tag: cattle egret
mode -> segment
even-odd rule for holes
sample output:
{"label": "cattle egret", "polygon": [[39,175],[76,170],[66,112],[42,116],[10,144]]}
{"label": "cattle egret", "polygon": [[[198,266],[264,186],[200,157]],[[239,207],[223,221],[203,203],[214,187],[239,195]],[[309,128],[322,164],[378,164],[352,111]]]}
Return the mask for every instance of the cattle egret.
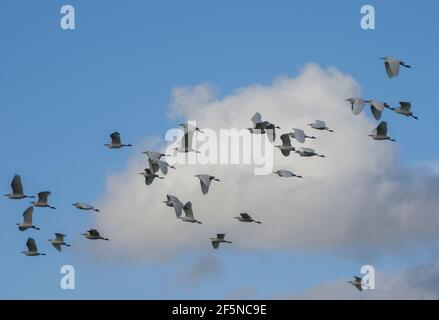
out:
{"label": "cattle egret", "polygon": [[35,201],[29,202],[35,207],[45,207],[53,209],[57,209],[54,207],[49,205],[48,202],[48,197],[50,196],[51,192],[47,191],[43,191],[43,192],[38,193],[38,197],[37,201]]}
{"label": "cattle egret", "polygon": [[316,137],[314,136],[307,136],[303,130],[302,129],[292,128],[293,132],[290,133],[290,136],[295,139],[300,143],[304,143],[305,141],[305,139],[316,139]]}
{"label": "cattle egret", "polygon": [[152,151],[144,151],[146,152],[142,152],[142,153],[147,155],[149,159],[149,160],[156,161],[160,160],[161,158],[165,156],[170,156],[163,153]]}
{"label": "cattle egret", "polygon": [[295,174],[290,171],[286,170],[278,170],[273,173],[277,174],[280,177],[286,177],[284,178],[292,177],[303,178],[302,176],[298,175]]}
{"label": "cattle egret", "polygon": [[201,188],[203,195],[205,195],[208,193],[210,185],[212,180],[220,182],[218,181],[221,181],[214,176],[213,176],[206,174],[199,174],[195,175],[195,177],[199,178],[200,182]]}
{"label": "cattle egret", "polygon": [[91,210],[96,212],[100,212],[101,211],[91,205],[79,202],[77,202],[71,205],[74,206],[78,209],[83,210],[87,210],[85,211]]}
{"label": "cattle egret", "polygon": [[90,229],[85,233],[81,234],[86,238],[92,240],[102,240],[109,241],[109,239],[107,238],[102,237],[96,229]]}
{"label": "cattle egret", "polygon": [[389,78],[392,78],[398,76],[400,68],[400,64],[401,65],[407,68],[411,68],[411,66],[407,64],[403,61],[389,57],[383,57],[385,58],[380,58],[385,61],[384,62],[386,72]]}
{"label": "cattle egret", "polygon": [[400,106],[401,107],[393,108],[387,105],[385,107],[399,114],[403,115],[407,117],[411,117],[417,120],[418,120],[418,117],[414,116],[411,110],[411,103],[409,102],[399,102]]}
{"label": "cattle egret", "polygon": [[130,144],[122,144],[121,141],[120,133],[118,132],[114,132],[110,135],[111,141],[112,142],[108,144],[104,144],[104,146],[106,146],[111,149],[118,149],[124,147],[132,147],[132,145]]}
{"label": "cattle egret", "polygon": [[352,281],[347,281],[350,283],[354,286],[361,292],[363,290],[362,285],[362,278],[357,276],[354,276],[354,280]]}
{"label": "cattle egret", "polygon": [[147,185],[151,185],[155,178],[164,179],[164,178],[159,176],[153,172],[152,171],[151,169],[145,167],[144,172],[138,173],[144,176],[145,180],[145,184]]}
{"label": "cattle egret", "polygon": [[217,234],[217,237],[215,238],[210,238],[212,243],[212,245],[214,249],[218,249],[220,243],[232,243],[231,241],[227,241],[223,238],[225,238],[225,234]]}
{"label": "cattle egret", "polygon": [[26,244],[27,248],[27,251],[20,252],[28,256],[38,256],[42,255],[44,256],[47,254],[43,253],[39,253],[34,239],[30,237],[27,240]]}
{"label": "cattle egret", "polygon": [[32,220],[32,216],[34,208],[31,206],[24,211],[23,216],[23,222],[21,223],[16,223],[17,226],[20,231],[24,231],[31,228],[33,229],[40,230],[39,228],[33,225]]}
{"label": "cattle egret", "polygon": [[168,172],[168,168],[176,169],[175,168],[175,167],[168,164],[168,162],[161,160],[154,160],[148,159],[149,165],[149,167],[154,173],[160,170],[165,176]]}
{"label": "cattle egret", "polygon": [[366,102],[366,101],[360,98],[349,98],[345,100],[349,102],[350,102],[352,111],[355,115],[359,115],[362,111]]}
{"label": "cattle egret", "polygon": [[311,128],[318,130],[326,130],[330,132],[334,132],[333,130],[328,128],[325,122],[321,120],[317,120],[312,123],[308,124]]}
{"label": "cattle egret", "polygon": [[57,251],[61,252],[62,250],[62,246],[66,246],[69,247],[72,245],[65,243],[64,238],[67,236],[61,233],[55,233],[55,239],[48,239],[49,242],[54,246]]}
{"label": "cattle egret", "polygon": [[309,157],[316,156],[325,158],[323,157],[326,157],[322,154],[319,154],[314,151],[313,149],[309,148],[299,148],[301,149],[294,151],[297,153],[301,156],[304,157]]}
{"label": "cattle egret", "polygon": [[166,195],[167,200],[162,202],[168,206],[174,208],[177,219],[178,217],[179,219],[182,214],[182,210],[184,206],[182,202],[175,196],[171,195],[167,194],[169,195]]}
{"label": "cattle egret", "polygon": [[197,131],[203,134],[205,133],[199,128],[190,124],[186,123],[183,123],[178,125],[183,128],[186,131],[184,132],[189,131]]}
{"label": "cattle egret", "polygon": [[381,118],[382,113],[385,109],[387,105],[385,102],[382,102],[374,100],[366,100],[365,102],[370,104],[371,112],[374,117],[376,120],[380,120]]}
{"label": "cattle egret", "polygon": [[187,153],[191,152],[200,153],[200,152],[192,148],[193,132],[194,131],[186,131],[181,141],[180,147],[174,148],[175,151],[182,153]]}
{"label": "cattle egret", "polygon": [[295,151],[295,148],[291,145],[290,134],[286,133],[288,134],[282,134],[281,137],[282,145],[274,146],[279,149],[284,156],[287,157],[289,156],[291,151]]}
{"label": "cattle egret", "polygon": [[192,207],[192,203],[189,201],[184,205],[183,210],[184,210],[185,216],[181,216],[178,218],[185,222],[196,223],[201,224],[202,222],[195,219]]}
{"label": "cattle egret", "polygon": [[243,212],[239,214],[241,215],[234,218],[241,222],[251,223],[252,222],[259,224],[262,222],[254,220],[248,213],[244,212]]}
{"label": "cattle egret", "polygon": [[257,112],[254,115],[251,119],[253,126],[252,128],[248,128],[248,130],[252,133],[267,134],[267,136],[270,142],[274,142],[276,137],[275,129],[280,129],[280,126],[276,126],[272,123],[267,121],[262,121],[262,119],[261,114]]}
{"label": "cattle egret", "polygon": [[392,137],[387,136],[387,122],[383,121],[378,125],[378,127],[377,128],[373,130],[372,134],[368,135],[373,138],[371,139],[378,140],[389,140],[395,142],[397,141],[391,138]]}
{"label": "cattle egret", "polygon": [[15,199],[13,200],[28,198],[36,198],[33,196],[28,196],[24,194],[23,188],[20,175],[16,174],[13,178],[11,183],[12,193],[7,194],[3,195],[7,197],[10,199]]}

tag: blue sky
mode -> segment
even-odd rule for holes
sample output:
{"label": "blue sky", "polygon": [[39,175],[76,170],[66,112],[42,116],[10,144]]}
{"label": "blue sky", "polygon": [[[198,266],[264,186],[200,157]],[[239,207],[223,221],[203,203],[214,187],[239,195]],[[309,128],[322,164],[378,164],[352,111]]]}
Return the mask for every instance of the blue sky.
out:
{"label": "blue sky", "polygon": [[[352,260],[342,254],[327,252],[287,252],[240,253],[230,250],[222,252],[223,270],[190,288],[173,278],[176,273],[169,263],[153,264],[147,261],[125,262],[95,261],[75,248],[59,254],[42,241],[55,229],[70,235],[81,233],[94,224],[91,217],[68,206],[78,200],[94,203],[104,194],[106,175],[122,170],[135,150],[108,151],[103,146],[112,130],[120,131],[127,142],[138,144],[149,136],[160,136],[179,122],[167,116],[171,91],[176,87],[208,82],[214,84],[223,96],[241,87],[257,83],[268,84],[276,77],[283,74],[294,76],[309,61],[325,67],[334,66],[353,77],[361,84],[364,96],[394,103],[404,100],[412,101],[421,120],[406,126],[408,119],[394,117],[390,130],[399,142],[400,160],[409,167],[439,159],[434,128],[439,111],[434,104],[436,92],[439,48],[434,40],[438,30],[436,15],[439,5],[434,1],[412,2],[392,1],[181,1],[39,1],[5,0],[0,3],[1,56],[0,133],[4,138],[0,160],[1,193],[9,193],[9,183],[14,173],[20,173],[26,190],[33,192],[45,189],[53,191],[52,202],[58,208],[55,213],[44,210],[38,212],[38,222],[44,235],[29,230],[28,234],[19,233],[13,224],[19,221],[26,203],[1,200],[0,242],[3,257],[0,275],[0,298],[225,298],[238,287],[251,288],[254,298],[264,298],[279,294],[293,294],[322,282],[355,274],[363,263]],[[402,256],[390,254],[373,262],[383,269],[398,270],[429,258],[429,251],[416,248]],[[401,57],[414,67],[410,71],[402,70],[401,76],[389,82],[379,58],[388,55]],[[59,268],[64,264],[74,264],[77,274],[77,290],[65,292],[59,288]],[[30,259],[18,253],[24,249],[26,236],[31,234],[40,240],[40,248],[51,254],[44,258]],[[76,8],[76,31],[63,31],[59,26],[61,5],[69,3]],[[375,5],[377,30],[365,31],[360,28],[360,7],[365,4]],[[179,258],[176,265],[188,266],[196,252]],[[238,273],[249,269],[253,271],[244,277]],[[261,279],[256,285],[253,280],[257,277]]]}

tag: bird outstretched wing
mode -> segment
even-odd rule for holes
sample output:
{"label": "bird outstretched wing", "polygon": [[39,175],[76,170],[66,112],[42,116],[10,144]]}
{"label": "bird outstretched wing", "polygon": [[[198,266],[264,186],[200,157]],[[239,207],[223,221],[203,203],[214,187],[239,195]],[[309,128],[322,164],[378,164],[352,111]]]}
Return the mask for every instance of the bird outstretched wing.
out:
{"label": "bird outstretched wing", "polygon": [[64,242],[64,239],[65,235],[61,233],[55,233],[56,238],[55,238],[57,241]]}
{"label": "bird outstretched wing", "polygon": [[184,206],[183,209],[185,213],[185,216],[189,218],[193,218],[194,216],[192,208],[192,204],[189,200]]}
{"label": "bird outstretched wing", "polygon": [[387,123],[386,121],[382,121],[378,126],[376,129],[377,136],[378,135],[383,136],[387,136]]}
{"label": "bird outstretched wing", "polygon": [[198,175],[198,176],[200,180],[201,189],[204,196],[205,195],[208,193],[211,182],[210,176],[211,178],[211,176],[203,174]]}
{"label": "bird outstretched wing", "polygon": [[400,106],[402,110],[410,112],[411,108],[411,103],[409,102],[399,102]]}
{"label": "bird outstretched wing", "polygon": [[374,105],[371,105],[370,108],[371,108],[371,112],[374,117],[376,120],[380,120],[381,119],[382,111],[378,110]]}
{"label": "bird outstretched wing", "polygon": [[20,175],[14,175],[13,180],[12,178],[11,187],[14,195],[15,194],[24,194]]}
{"label": "bird outstretched wing", "polygon": [[291,143],[290,136],[287,132],[286,134],[283,134],[280,136],[282,143],[283,146],[291,146]]}
{"label": "bird outstretched wing", "polygon": [[249,214],[245,212],[243,212],[240,214],[243,219],[248,220],[252,220]]}
{"label": "bird outstretched wing", "polygon": [[259,123],[262,122],[262,118],[260,113],[258,112],[256,113],[255,113],[251,119],[252,122],[255,127],[257,126],[255,125]]}
{"label": "bird outstretched wing", "polygon": [[32,205],[25,210],[23,214],[24,222],[26,224],[32,224],[32,217],[33,211],[34,209]]}
{"label": "bird outstretched wing", "polygon": [[90,229],[89,231],[88,229],[88,233],[92,236],[96,236],[98,237],[100,236],[99,232],[95,229]]}
{"label": "bird outstretched wing", "polygon": [[305,141],[305,135],[304,131],[300,129],[295,129],[294,127],[293,131],[292,136],[293,137],[300,143],[304,143]]}
{"label": "bird outstretched wing", "polygon": [[110,135],[111,141],[112,139],[112,144],[121,144],[121,140],[120,133],[118,132],[114,132]]}
{"label": "bird outstretched wing", "polygon": [[39,193],[38,194],[38,202],[45,203],[47,203],[48,199],[48,196],[52,193],[49,191],[44,191]]}
{"label": "bird outstretched wing", "polygon": [[30,237],[27,240],[26,245],[28,249],[28,251],[33,252],[37,252],[37,247],[34,239]]}

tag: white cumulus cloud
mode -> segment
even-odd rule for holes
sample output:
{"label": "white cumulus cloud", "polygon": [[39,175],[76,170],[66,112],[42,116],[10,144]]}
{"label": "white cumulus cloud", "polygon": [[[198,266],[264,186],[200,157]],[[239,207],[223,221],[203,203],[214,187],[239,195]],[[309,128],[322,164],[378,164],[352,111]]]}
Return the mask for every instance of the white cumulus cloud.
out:
{"label": "white cumulus cloud", "polygon": [[[178,88],[173,92],[170,114],[197,121],[199,127],[217,130],[227,128],[245,129],[251,125],[250,119],[255,112],[260,112],[263,118],[280,126],[279,133],[289,132],[293,128],[301,128],[318,138],[305,144],[324,154],[327,158],[300,158],[296,153],[287,158],[282,156],[278,150],[274,150],[274,170],[287,169],[302,175],[304,179],[283,179],[274,175],[262,176],[254,175],[252,167],[247,165],[179,165],[162,180],[157,180],[147,187],[139,173],[146,167],[146,158],[140,154],[129,160],[125,170],[108,178],[106,192],[99,205],[104,214],[98,216],[97,227],[112,240],[111,253],[154,258],[174,256],[178,252],[212,250],[209,238],[219,232],[225,232],[233,244],[222,246],[220,250],[318,249],[341,250],[364,246],[378,251],[390,247],[403,247],[413,240],[426,240],[437,236],[439,218],[437,214],[439,178],[431,173],[401,167],[397,157],[398,144],[386,141],[373,141],[367,135],[378,124],[365,115],[355,116],[350,112],[346,98],[361,95],[360,86],[353,78],[332,68],[325,70],[314,64],[309,64],[295,77],[281,76],[268,85],[254,85],[242,88],[224,97],[218,97],[210,85]],[[192,201],[195,217],[203,222],[200,226],[176,220],[173,210],[162,203],[166,194],[176,195],[183,202]],[[222,182],[214,182],[207,196],[202,196],[198,179],[193,174],[206,173],[220,178]],[[240,223],[232,218],[245,209],[256,219],[262,221],[261,225]],[[325,120],[335,133],[313,131],[307,124],[318,119]],[[389,129],[392,136],[392,124],[389,120]]]}

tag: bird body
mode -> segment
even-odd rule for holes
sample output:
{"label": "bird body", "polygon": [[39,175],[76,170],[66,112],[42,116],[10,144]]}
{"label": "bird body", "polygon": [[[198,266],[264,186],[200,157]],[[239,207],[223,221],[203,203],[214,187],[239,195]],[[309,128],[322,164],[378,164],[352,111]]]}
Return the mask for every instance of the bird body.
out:
{"label": "bird body", "polygon": [[216,238],[210,238],[212,243],[212,245],[214,249],[218,249],[220,243],[233,243],[230,241],[226,241],[225,238],[225,234],[217,234]]}
{"label": "bird body", "polygon": [[204,134],[204,132],[199,128],[190,124],[186,123],[183,123],[178,125],[183,128],[186,131],[184,132],[189,131],[197,131]]}
{"label": "bird body", "polygon": [[21,223],[16,223],[17,226],[20,231],[24,231],[28,229],[33,229],[40,230],[39,228],[33,225],[32,218],[33,210],[34,210],[33,206],[30,206],[24,211],[23,216],[23,222]]}
{"label": "bird body", "polygon": [[198,174],[194,176],[198,178],[199,178],[200,182],[201,188],[203,195],[205,195],[208,193],[210,185],[212,180],[217,181],[219,182],[220,180],[214,176],[213,176],[206,174]]}
{"label": "bird body", "polygon": [[87,211],[90,210],[97,212],[100,212],[100,210],[91,205],[79,202],[77,202],[71,205],[74,206],[78,209]]}
{"label": "bird body", "polygon": [[53,209],[57,209],[56,208],[48,204],[48,198],[51,194],[51,192],[49,191],[45,191],[38,193],[38,197],[37,201],[35,201],[29,202],[35,207],[45,207]]}
{"label": "bird body", "polygon": [[[291,130],[293,130],[290,134],[291,137],[295,139],[300,143],[304,143],[307,138],[310,139],[316,139],[316,137],[314,136],[307,136],[303,130],[301,129],[294,128]],[[294,151],[293,149],[292,151]]]}
{"label": "bird body", "polygon": [[160,152],[150,151],[146,151],[141,153],[146,154],[149,160],[156,161],[160,160],[163,156],[169,156]]}
{"label": "bird body", "polygon": [[14,200],[18,200],[26,198],[36,198],[33,196],[28,196],[24,194],[23,188],[20,175],[16,174],[13,178],[11,184],[12,192],[4,195],[10,199]]}
{"label": "bird body", "polygon": [[274,172],[276,174],[280,177],[286,177],[284,178],[292,177],[303,178],[302,176],[294,174],[294,173],[288,170],[278,170]]}
{"label": "bird body", "polygon": [[91,229],[86,232],[87,233],[81,234],[86,238],[92,240],[103,240],[107,241],[110,239],[102,237],[96,229]]}
{"label": "bird body", "polygon": [[335,132],[332,129],[328,128],[325,122],[321,120],[317,120],[312,123],[308,124],[311,128],[318,130],[325,130],[331,132]]}
{"label": "bird body", "polygon": [[66,246],[68,247],[72,246],[66,243],[65,244],[64,237],[66,237],[67,236],[61,233],[55,233],[55,239],[48,239],[49,242],[53,245],[56,250],[61,252],[62,250],[62,246]]}
{"label": "bird body", "polygon": [[262,222],[254,220],[248,213],[244,212],[243,212],[239,214],[241,215],[234,218],[241,222],[251,223],[252,222],[259,224]]}
{"label": "bird body", "polygon": [[319,154],[315,152],[316,151],[310,148],[301,148],[298,150],[296,150],[296,153],[300,155],[302,157],[313,157],[311,156],[326,157],[322,154]]}
{"label": "bird body", "polygon": [[117,132],[113,132],[110,136],[111,140],[111,143],[107,144],[104,144],[104,146],[106,146],[111,149],[118,149],[124,147],[132,147],[132,145],[130,144],[124,144],[121,142],[121,138],[120,133],[116,131]]}

